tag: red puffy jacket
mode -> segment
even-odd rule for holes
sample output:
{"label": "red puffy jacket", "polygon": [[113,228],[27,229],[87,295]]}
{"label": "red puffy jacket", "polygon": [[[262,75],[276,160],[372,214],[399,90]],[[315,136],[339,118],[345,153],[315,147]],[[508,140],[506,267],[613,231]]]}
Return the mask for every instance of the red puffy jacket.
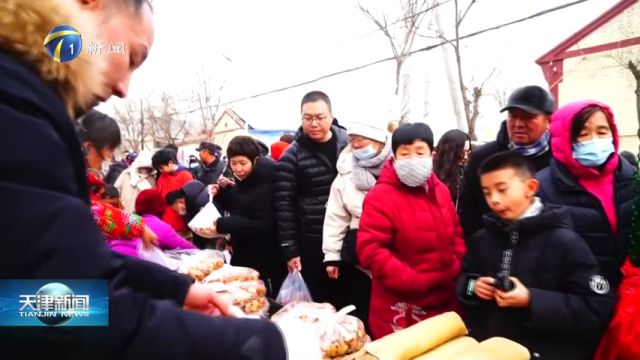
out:
{"label": "red puffy jacket", "polygon": [[456,282],[461,270],[461,261],[465,253],[465,245],[459,220],[447,188],[434,174],[427,181],[428,192],[425,187],[411,188],[401,183],[390,159],[385,163],[377,184],[366,196],[358,232],[357,251],[361,265],[373,275],[369,321],[372,336],[379,338],[420,321],[447,311],[459,310],[455,294]]}
{"label": "red puffy jacket", "polygon": [[623,278],[618,291],[618,302],[616,306],[615,314],[605,334],[602,339],[597,353],[594,359],[599,360],[629,360],[640,359],[640,343],[638,340],[640,337],[640,267],[634,267],[628,258],[622,268]]}
{"label": "red puffy jacket", "polygon": [[[185,168],[181,167],[171,174],[165,173],[161,174],[157,181],[157,189],[161,194],[164,199],[168,193],[172,191],[181,189],[182,186],[191,181],[193,181],[193,177],[189,171]],[[187,226],[185,225],[183,217],[181,216],[170,208],[169,207],[163,216],[162,220],[167,223],[178,232],[183,232],[187,230]]]}

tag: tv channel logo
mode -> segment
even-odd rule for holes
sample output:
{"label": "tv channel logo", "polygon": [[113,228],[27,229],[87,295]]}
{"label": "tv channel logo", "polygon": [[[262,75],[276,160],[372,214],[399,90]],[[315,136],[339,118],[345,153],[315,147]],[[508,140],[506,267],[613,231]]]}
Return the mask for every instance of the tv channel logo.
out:
{"label": "tv channel logo", "polygon": [[81,34],[73,27],[66,25],[62,25],[56,27],[50,31],[44,41],[44,46],[47,50],[49,54],[55,61],[63,63],[71,61],[78,57],[82,49],[82,41]]}
{"label": "tv channel logo", "polygon": [[108,285],[106,280],[0,280],[0,326],[108,326]]}

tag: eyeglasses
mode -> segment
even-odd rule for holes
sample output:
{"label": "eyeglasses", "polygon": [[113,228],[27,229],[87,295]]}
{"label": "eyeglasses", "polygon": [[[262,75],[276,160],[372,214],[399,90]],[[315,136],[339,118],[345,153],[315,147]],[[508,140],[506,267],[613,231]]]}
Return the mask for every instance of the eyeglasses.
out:
{"label": "eyeglasses", "polygon": [[302,117],[303,121],[304,121],[308,123],[313,123],[314,121],[318,122],[322,122],[326,120],[327,120],[328,117],[325,115],[305,115]]}
{"label": "eyeglasses", "polygon": [[358,136],[349,136],[348,139],[349,144],[354,145],[359,145],[361,144],[366,145],[370,143],[372,141],[369,139],[364,137]]}

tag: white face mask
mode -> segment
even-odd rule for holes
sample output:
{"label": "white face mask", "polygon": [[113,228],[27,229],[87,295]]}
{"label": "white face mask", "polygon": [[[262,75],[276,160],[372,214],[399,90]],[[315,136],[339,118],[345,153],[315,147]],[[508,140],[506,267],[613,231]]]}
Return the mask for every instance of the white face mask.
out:
{"label": "white face mask", "polygon": [[402,183],[410,187],[416,187],[425,185],[432,172],[433,161],[431,157],[418,157],[420,158],[395,159],[394,166],[398,177]]}
{"label": "white face mask", "polygon": [[354,148],[353,153],[354,157],[358,160],[367,160],[371,159],[376,156],[377,152],[377,151],[372,144],[370,144],[365,147],[361,149],[355,150]]}

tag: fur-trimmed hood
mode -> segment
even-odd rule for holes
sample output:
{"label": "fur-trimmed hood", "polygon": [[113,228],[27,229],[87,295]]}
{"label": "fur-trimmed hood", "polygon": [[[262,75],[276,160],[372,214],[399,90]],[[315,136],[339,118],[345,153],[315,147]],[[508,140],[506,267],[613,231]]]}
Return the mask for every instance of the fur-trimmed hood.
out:
{"label": "fur-trimmed hood", "polygon": [[48,33],[56,26],[67,25],[74,27],[80,32],[85,46],[89,40],[97,39],[97,32],[94,24],[75,0],[1,0],[0,8],[0,51],[10,54],[31,67],[46,82],[52,86],[62,99],[71,118],[74,118],[96,104],[96,95],[103,92],[103,84],[104,58],[98,55],[90,55],[84,51],[73,61],[62,63],[54,61],[49,55],[44,46],[44,40]]}

